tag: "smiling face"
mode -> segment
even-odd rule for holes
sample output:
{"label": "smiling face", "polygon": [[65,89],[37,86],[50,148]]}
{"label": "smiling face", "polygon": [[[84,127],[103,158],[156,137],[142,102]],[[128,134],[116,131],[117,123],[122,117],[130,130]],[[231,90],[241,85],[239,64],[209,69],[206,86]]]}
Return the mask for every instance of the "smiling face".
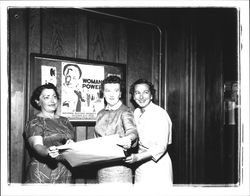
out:
{"label": "smiling face", "polygon": [[58,106],[58,98],[54,90],[55,89],[44,89],[41,93],[41,94],[39,98],[39,102],[37,99],[36,101],[39,106],[41,106],[41,110],[42,112],[53,113],[55,112]]}
{"label": "smiling face", "polygon": [[106,101],[109,106],[113,106],[117,104],[120,99],[121,95],[121,93],[120,84],[116,83],[106,83],[108,84],[104,84],[104,97]]}
{"label": "smiling face", "polygon": [[148,106],[152,100],[152,98],[153,98],[150,90],[148,85],[143,83],[141,84],[139,84],[135,85],[134,89],[134,93],[133,97],[135,102],[139,105],[140,108],[144,108]]}

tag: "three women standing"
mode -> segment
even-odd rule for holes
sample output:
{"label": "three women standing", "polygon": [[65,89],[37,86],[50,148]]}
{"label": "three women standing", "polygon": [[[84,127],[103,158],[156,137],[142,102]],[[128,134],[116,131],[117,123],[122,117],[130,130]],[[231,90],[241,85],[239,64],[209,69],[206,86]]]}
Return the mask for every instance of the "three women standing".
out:
{"label": "three women standing", "polygon": [[[133,112],[120,101],[123,89],[123,84],[120,78],[116,76],[110,76],[103,80],[101,87],[106,103],[106,107],[98,113],[95,128],[95,136],[99,137],[118,134],[120,137],[117,143],[125,149],[129,149],[136,146],[139,135],[139,148],[138,153],[131,154],[123,161],[116,161],[111,163],[103,164],[98,171],[98,179],[99,183],[105,183],[109,182],[118,183],[132,183],[133,176],[131,166],[132,162],[139,164],[135,171],[135,184],[154,184],[158,186],[171,186],[173,182],[172,165],[171,160],[167,151],[167,147],[172,141],[172,125],[171,120],[166,111],[152,102],[155,91],[153,85],[149,81],[141,79],[137,80],[131,87],[130,92],[134,100],[139,107]],[[33,93],[31,100],[31,104],[40,111],[35,118],[28,123],[26,131],[26,138],[31,148],[32,161],[29,165],[27,182],[34,183],[67,183],[71,182],[71,172],[66,163],[61,157],[56,146],[61,145],[74,139],[74,130],[68,119],[61,116],[56,115],[58,104],[59,95],[55,86],[51,84],[46,84],[37,88]]]}

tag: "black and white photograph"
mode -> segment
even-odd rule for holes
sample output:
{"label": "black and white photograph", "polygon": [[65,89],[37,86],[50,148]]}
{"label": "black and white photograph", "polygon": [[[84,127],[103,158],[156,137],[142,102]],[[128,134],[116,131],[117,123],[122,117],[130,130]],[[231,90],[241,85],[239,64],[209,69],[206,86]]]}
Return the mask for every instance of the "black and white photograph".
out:
{"label": "black and white photograph", "polygon": [[200,1],[190,0],[174,1],[170,0],[156,1],[63,1],[0,1],[1,15],[0,19],[1,29],[1,194],[5,196],[19,195],[112,195],[237,195],[246,196],[250,194],[249,179],[249,40],[249,1]]}

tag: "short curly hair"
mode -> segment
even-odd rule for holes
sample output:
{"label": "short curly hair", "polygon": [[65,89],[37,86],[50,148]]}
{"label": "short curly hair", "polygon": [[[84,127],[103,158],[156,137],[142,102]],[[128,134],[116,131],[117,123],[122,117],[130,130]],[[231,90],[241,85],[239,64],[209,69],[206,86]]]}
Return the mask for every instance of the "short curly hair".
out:
{"label": "short curly hair", "polygon": [[138,84],[147,84],[149,87],[150,92],[153,98],[154,101],[154,99],[156,90],[155,89],[153,84],[149,81],[145,79],[139,79],[133,83],[130,87],[130,91],[129,92],[131,95],[133,97],[135,89],[135,86]]}
{"label": "short curly hair", "polygon": [[102,81],[100,91],[100,97],[103,97],[104,93],[103,95],[104,91],[104,85],[106,84],[115,83],[120,84],[121,97],[122,95],[123,97],[125,86],[123,80],[119,77],[115,75],[111,75],[109,76]]}
{"label": "short curly hair", "polygon": [[33,92],[30,100],[30,104],[36,109],[40,111],[41,111],[41,106],[38,105],[36,101],[39,101],[39,98],[41,94],[44,89],[53,89],[55,91],[57,99],[61,98],[59,96],[58,90],[57,92],[57,87],[51,83],[46,83],[46,84],[38,86]]}

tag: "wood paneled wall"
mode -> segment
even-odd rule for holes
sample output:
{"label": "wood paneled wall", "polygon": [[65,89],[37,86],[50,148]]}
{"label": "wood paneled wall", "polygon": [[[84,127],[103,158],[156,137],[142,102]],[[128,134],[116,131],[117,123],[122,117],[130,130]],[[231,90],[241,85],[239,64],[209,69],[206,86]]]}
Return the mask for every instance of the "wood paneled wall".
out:
{"label": "wood paneled wall", "polygon": [[175,175],[175,182],[182,184],[223,184],[225,179],[224,172],[224,166],[228,164],[223,159],[224,150],[223,145],[224,142],[223,137],[223,65],[223,35],[226,30],[218,13],[210,12],[203,14],[187,13],[182,15],[182,20],[178,20],[180,17],[176,16],[177,20],[168,23],[167,36],[165,44],[168,51],[165,58],[165,63],[167,71],[165,74],[167,99],[167,107],[173,122],[173,143],[170,154],[172,155]]}
{"label": "wood paneled wall", "polygon": [[[25,149],[22,135],[26,122],[29,118],[29,100],[30,94],[29,90],[30,76],[30,53],[36,53],[119,63],[127,64],[127,88],[136,80],[140,78],[146,78],[154,83],[157,91],[156,102],[168,111],[173,123],[173,143],[168,149],[173,162],[174,174],[174,184],[207,184],[224,183],[224,169],[227,165],[223,158],[225,142],[223,126],[223,79],[225,56],[230,50],[225,43],[231,41],[222,36],[227,30],[223,27],[226,16],[221,19],[219,14],[207,10],[191,14],[174,9],[159,16],[163,42],[160,46],[159,32],[154,26],[136,23],[91,13],[80,9],[9,9],[9,47],[10,87],[11,92],[10,99],[9,159],[10,167],[9,181],[13,183],[21,183],[24,177],[24,169],[28,159]],[[96,183],[95,168],[83,168],[77,171],[76,183]],[[77,141],[93,138],[94,127],[79,123],[75,128]],[[133,107],[129,100],[130,96],[127,90],[127,105]],[[163,50],[160,55],[159,51],[161,46]],[[153,16],[158,16],[156,11]]]}
{"label": "wood paneled wall", "polygon": [[27,99],[26,95],[27,89],[26,87],[27,77],[25,77],[27,73],[28,55],[27,41],[28,37],[27,26],[27,14],[21,10],[17,10],[15,11],[10,11],[9,15],[13,20],[9,25],[9,29],[12,33],[10,37],[10,41],[9,48],[11,52],[10,53],[9,67],[10,73],[10,94],[11,98],[10,105],[10,127],[8,135],[9,135],[9,173],[10,171],[9,180],[12,182],[21,182],[22,180],[24,158],[24,144],[22,135],[25,124],[27,110],[26,109]]}

